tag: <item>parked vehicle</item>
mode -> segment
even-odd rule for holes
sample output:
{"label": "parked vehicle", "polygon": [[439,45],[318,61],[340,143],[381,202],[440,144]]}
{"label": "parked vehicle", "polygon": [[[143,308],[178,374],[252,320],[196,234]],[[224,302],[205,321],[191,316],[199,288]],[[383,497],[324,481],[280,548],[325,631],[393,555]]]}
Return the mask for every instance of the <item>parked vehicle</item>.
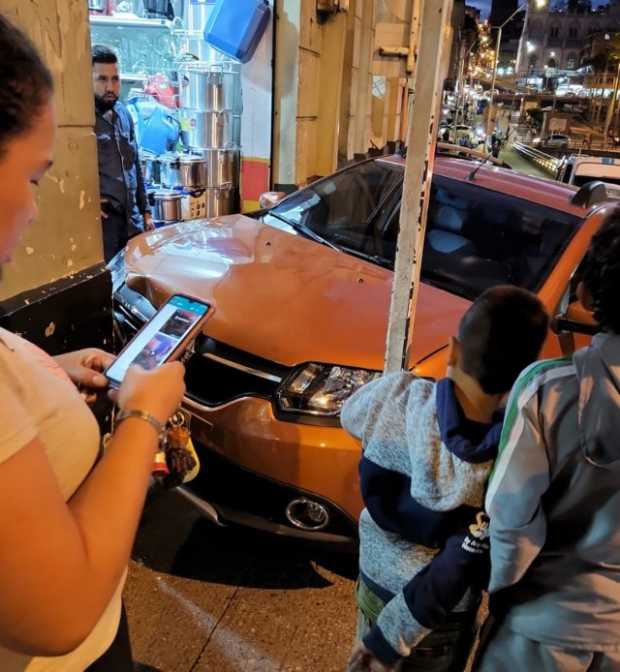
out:
{"label": "parked vehicle", "polygon": [[570,142],[570,137],[567,135],[558,133],[554,133],[545,138],[539,137],[534,139],[533,143],[549,149],[568,150]]}
{"label": "parked vehicle", "polygon": [[[200,476],[181,490],[204,514],[221,523],[242,524],[282,534],[348,544],[356,535],[356,521],[362,505],[358,484],[359,445],[339,427],[341,404],[358,388],[380,374],[383,364],[405,163],[397,156],[363,160],[290,195],[270,210],[171,225],[133,238],[124,253],[113,260],[115,329],[122,342],[129,338],[172,293],[183,293],[215,303],[216,312],[187,364],[185,408],[192,414],[192,433],[203,464]],[[536,291],[552,314],[574,308],[571,280],[595,232],[613,206],[593,203],[587,187],[577,193],[573,187],[462,159],[438,156],[435,162],[420,294],[409,368],[420,376],[437,377],[445,373],[448,341],[471,302],[488,287],[509,282]],[[542,356],[557,356],[562,352],[558,336],[550,332]]]}
{"label": "parked vehicle", "polygon": [[620,157],[604,156],[599,157],[583,155],[572,155],[563,160],[558,169],[557,178],[561,182],[581,187],[585,184],[594,180],[600,180],[606,183],[620,186]]}

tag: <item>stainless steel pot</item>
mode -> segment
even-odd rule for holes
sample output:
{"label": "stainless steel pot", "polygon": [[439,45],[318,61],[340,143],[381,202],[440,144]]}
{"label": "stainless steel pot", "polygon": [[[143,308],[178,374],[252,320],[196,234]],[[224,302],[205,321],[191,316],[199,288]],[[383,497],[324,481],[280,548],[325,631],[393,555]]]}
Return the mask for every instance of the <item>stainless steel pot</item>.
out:
{"label": "stainless steel pot", "polygon": [[153,210],[153,219],[157,222],[162,222],[169,223],[182,220],[182,200],[183,196],[180,192],[161,190],[153,194],[154,205]]}
{"label": "stainless steel pot", "polygon": [[160,184],[164,187],[171,189],[173,188],[182,186],[180,170],[180,157],[176,154],[164,154],[159,157]]}
{"label": "stainless steel pot", "polygon": [[180,99],[181,107],[202,111],[222,111],[231,110],[236,113],[241,113],[241,85],[239,73],[226,67],[196,62],[190,62],[179,65]]}
{"label": "stainless steel pot", "polygon": [[220,188],[228,186],[237,187],[239,179],[239,170],[240,152],[236,149],[227,149],[206,148],[202,149],[193,149],[194,153],[205,163],[206,169],[206,182],[203,186],[211,188]]}
{"label": "stainless steel pot", "polygon": [[215,4],[215,0],[185,0],[184,9],[184,20],[185,28],[190,32],[199,34],[202,39],[203,32]]}
{"label": "stainless steel pot", "polygon": [[227,187],[225,188],[211,188],[205,190],[205,217],[214,217],[231,214],[236,210],[237,200],[237,190]]}
{"label": "stainless steel pot", "polygon": [[160,164],[158,159],[154,154],[146,153],[140,153],[140,161],[144,182],[150,185],[160,185]]}
{"label": "stainless steel pot", "polygon": [[186,155],[188,156],[181,156],[179,160],[179,173],[181,184],[184,188],[193,190],[197,189],[201,189],[207,186],[209,181],[208,170],[208,164],[204,159],[198,156]]}
{"label": "stainless steel pot", "polygon": [[179,109],[179,116],[183,133],[190,148],[233,148],[234,144],[233,137],[233,116],[231,112],[207,112],[190,109]]}

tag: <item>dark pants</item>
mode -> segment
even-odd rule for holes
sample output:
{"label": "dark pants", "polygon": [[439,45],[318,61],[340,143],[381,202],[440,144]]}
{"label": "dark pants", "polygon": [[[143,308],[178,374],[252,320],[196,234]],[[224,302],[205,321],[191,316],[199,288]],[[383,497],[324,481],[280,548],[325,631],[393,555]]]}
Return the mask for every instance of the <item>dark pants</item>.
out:
{"label": "dark pants", "polygon": [[121,250],[126,246],[129,238],[129,233],[127,220],[125,216],[110,212],[106,219],[102,218],[104,253],[105,262],[107,263]]}
{"label": "dark pants", "polygon": [[88,667],[85,672],[134,672],[134,668],[127,619],[125,609],[123,604],[121,614],[121,618],[117,635],[108,650],[97,660]]}
{"label": "dark pants", "polygon": [[[403,659],[397,668],[398,672],[464,672],[476,638],[476,611],[465,614],[452,615],[450,621],[430,633],[415,647],[407,658]],[[357,639],[362,640],[372,626],[370,620],[358,609]]]}

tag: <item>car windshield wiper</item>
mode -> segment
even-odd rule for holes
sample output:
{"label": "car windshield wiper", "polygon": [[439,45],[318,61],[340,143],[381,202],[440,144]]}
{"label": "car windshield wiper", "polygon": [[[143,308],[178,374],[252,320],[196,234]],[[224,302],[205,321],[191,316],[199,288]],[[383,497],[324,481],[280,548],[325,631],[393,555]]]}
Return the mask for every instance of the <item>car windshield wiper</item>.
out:
{"label": "car windshield wiper", "polygon": [[356,249],[346,246],[342,246],[343,250],[353,255],[386,268],[393,268],[393,263],[388,259],[380,255],[376,254],[369,254]]}
{"label": "car windshield wiper", "polygon": [[282,216],[271,211],[265,214],[267,214],[274,217],[306,235],[317,243],[325,245],[338,252],[341,252],[341,248],[330,241],[322,237],[309,227],[303,224],[289,220]]}

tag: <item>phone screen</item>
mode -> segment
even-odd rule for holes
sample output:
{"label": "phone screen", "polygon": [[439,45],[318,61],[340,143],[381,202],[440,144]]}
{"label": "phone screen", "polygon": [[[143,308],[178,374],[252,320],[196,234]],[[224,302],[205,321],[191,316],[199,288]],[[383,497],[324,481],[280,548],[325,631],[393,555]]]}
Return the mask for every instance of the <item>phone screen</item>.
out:
{"label": "phone screen", "polygon": [[123,350],[106,372],[106,376],[112,383],[120,384],[130,366],[138,365],[147,370],[153,369],[165,362],[209,310],[211,305],[183,296],[173,296],[153,317]]}

